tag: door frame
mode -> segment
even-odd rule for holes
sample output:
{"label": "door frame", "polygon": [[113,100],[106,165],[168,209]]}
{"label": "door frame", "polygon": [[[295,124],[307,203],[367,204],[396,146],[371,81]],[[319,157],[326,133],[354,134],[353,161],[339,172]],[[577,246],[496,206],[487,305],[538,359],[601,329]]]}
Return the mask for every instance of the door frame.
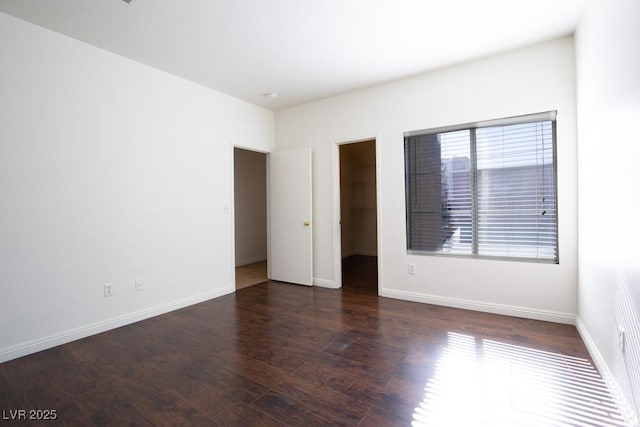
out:
{"label": "door frame", "polygon": [[340,172],[340,146],[350,144],[370,141],[374,141],[375,145],[376,165],[376,216],[377,248],[378,260],[377,264],[378,288],[378,296],[383,288],[382,275],[382,234],[380,225],[381,211],[381,157],[380,138],[378,134],[363,136],[335,140],[332,145],[332,218],[333,252],[333,264],[334,288],[342,288],[342,247],[341,224],[341,196],[340,185],[341,181]]}

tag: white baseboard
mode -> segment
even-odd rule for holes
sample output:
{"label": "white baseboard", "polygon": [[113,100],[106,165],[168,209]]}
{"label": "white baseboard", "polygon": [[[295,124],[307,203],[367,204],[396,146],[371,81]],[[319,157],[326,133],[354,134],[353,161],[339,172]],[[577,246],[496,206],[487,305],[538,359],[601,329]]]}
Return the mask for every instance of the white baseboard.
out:
{"label": "white baseboard", "polygon": [[353,256],[366,256],[377,257],[377,251],[374,250],[369,252],[365,251],[351,251],[347,253],[342,253],[341,255],[342,259],[344,259]]}
{"label": "white baseboard", "polygon": [[379,293],[380,296],[411,301],[464,309],[531,319],[574,325],[576,317],[574,314],[547,310],[543,310],[525,307],[514,306],[463,299],[438,296],[412,292],[385,289],[381,289]]}
{"label": "white baseboard", "polygon": [[0,350],[0,363],[4,362],[51,348],[106,331],[130,324],[215,298],[234,292],[235,288],[231,285],[166,303],[147,308],[141,310],[73,329],[50,335],[46,337],[14,345]]}
{"label": "white baseboard", "polygon": [[626,422],[629,427],[639,427],[640,423],[638,416],[632,408],[632,406],[623,393],[617,381],[613,375],[609,367],[593,339],[581,319],[577,316],[576,321],[576,327],[581,337],[597,368],[608,387]]}
{"label": "white baseboard", "polygon": [[316,286],[333,289],[338,289],[338,288],[333,280],[322,279],[318,278],[313,278],[313,282],[314,286]]}
{"label": "white baseboard", "polygon": [[355,251],[353,255],[368,256],[373,257],[377,257],[377,252],[375,249],[371,251]]}
{"label": "white baseboard", "polygon": [[244,258],[240,259],[236,259],[236,267],[239,267],[256,263],[260,262],[267,261],[267,257],[265,256],[258,256],[256,257]]}

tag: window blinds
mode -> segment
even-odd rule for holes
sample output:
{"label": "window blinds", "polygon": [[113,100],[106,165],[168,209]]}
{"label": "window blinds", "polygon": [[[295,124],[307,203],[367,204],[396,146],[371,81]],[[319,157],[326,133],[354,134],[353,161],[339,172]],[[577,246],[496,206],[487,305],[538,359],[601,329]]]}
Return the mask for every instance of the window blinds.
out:
{"label": "window blinds", "polygon": [[418,252],[511,258],[558,262],[555,151],[555,112],[553,112],[405,134],[406,193],[407,199],[407,246],[410,251]]}

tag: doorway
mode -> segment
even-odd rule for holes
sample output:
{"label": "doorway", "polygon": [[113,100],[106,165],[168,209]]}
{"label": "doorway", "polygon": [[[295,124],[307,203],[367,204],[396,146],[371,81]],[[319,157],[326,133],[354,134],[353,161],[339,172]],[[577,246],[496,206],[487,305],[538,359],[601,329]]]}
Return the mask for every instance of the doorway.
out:
{"label": "doorway", "polygon": [[369,290],[376,294],[378,290],[378,275],[377,258],[378,254],[377,223],[376,149],[376,140],[371,140],[339,145],[340,185],[340,218],[341,224],[340,231],[342,266],[342,287],[347,288],[359,288]]}
{"label": "doorway", "polygon": [[242,289],[263,282],[267,280],[267,213],[266,154],[236,147],[234,147],[234,201],[235,241],[235,282],[236,290]]}

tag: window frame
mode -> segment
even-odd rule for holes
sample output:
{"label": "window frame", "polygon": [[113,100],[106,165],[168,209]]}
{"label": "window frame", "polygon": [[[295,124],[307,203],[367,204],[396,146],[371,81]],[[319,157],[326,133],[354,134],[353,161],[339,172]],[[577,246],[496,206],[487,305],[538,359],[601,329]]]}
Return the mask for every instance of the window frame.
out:
{"label": "window frame", "polygon": [[[553,264],[560,264],[558,183],[557,142],[557,110],[550,111],[468,123],[404,132],[405,199],[405,209],[406,247],[408,255],[421,255],[441,257],[496,260]],[[482,255],[478,253],[478,191],[476,130],[482,128],[514,125],[530,123],[546,122],[551,121],[553,172],[553,185],[555,216],[555,258],[551,259],[547,258],[523,257],[503,255]],[[410,161],[410,154],[408,148],[409,138],[419,136],[452,132],[469,130],[470,162],[472,204],[471,223],[472,232],[471,245],[471,253],[467,254],[423,250],[410,248],[410,217],[411,213],[410,204],[411,191],[409,167]]]}

